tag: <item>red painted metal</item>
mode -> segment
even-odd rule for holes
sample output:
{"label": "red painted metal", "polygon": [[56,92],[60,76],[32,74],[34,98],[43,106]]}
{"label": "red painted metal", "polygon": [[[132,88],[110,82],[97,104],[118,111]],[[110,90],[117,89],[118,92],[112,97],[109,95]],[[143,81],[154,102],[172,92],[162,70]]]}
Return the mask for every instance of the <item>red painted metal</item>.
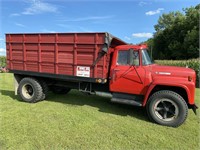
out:
{"label": "red painted metal", "polygon": [[[127,45],[126,43],[115,37],[110,42],[108,46],[108,52],[102,57],[93,68],[93,64],[98,57],[100,52],[105,48],[107,33],[50,33],[46,34],[42,33],[43,34],[6,34],[7,63],[9,70],[19,70],[55,74],[77,76],[77,69],[82,70],[81,65],[90,75],[86,77],[95,78],[109,79],[109,92],[117,92],[140,95],[144,96],[143,106],[145,106],[149,96],[156,86],[175,87],[181,88],[187,93],[188,103],[192,105],[194,104],[195,82],[196,78],[194,70],[187,68],[185,68],[153,65],[155,64],[146,65],[142,65],[142,59],[141,50],[148,47],[145,45]],[[118,51],[122,50],[127,51],[132,48],[139,53],[140,62],[138,66],[124,65],[117,65]],[[111,60],[111,52],[113,56]],[[88,67],[90,67],[90,71],[88,71]],[[112,66],[109,65],[112,61]]]}
{"label": "red painted metal", "polygon": [[[113,56],[110,74],[110,83],[109,90],[112,92],[119,92],[131,94],[144,95],[143,107],[144,106],[145,106],[150,94],[152,91],[156,86],[175,87],[183,89],[187,94],[188,102],[189,104],[193,105],[195,102],[195,82],[196,78],[195,71],[189,68],[178,67],[168,66],[161,66],[153,64],[147,66],[143,65],[142,64],[141,50],[146,48],[146,45],[122,45],[115,47],[115,48]],[[122,65],[118,65],[117,62],[118,54],[119,50],[123,50],[126,51],[130,49],[131,48],[139,52],[140,56],[140,65],[138,66]],[[192,77],[192,81],[188,81],[188,77]],[[169,73],[167,74],[164,73]]]}
{"label": "red painted metal", "polygon": [[[30,71],[55,74],[70,75],[76,76],[77,66],[83,66],[90,67],[90,77],[95,78],[108,78],[109,60],[107,60],[109,53],[101,58],[95,67],[92,67],[93,62],[95,61],[105,42],[106,33],[47,33],[40,33],[38,34],[6,34],[7,57],[8,67],[11,70],[17,70]],[[118,40],[120,39],[112,41],[114,46],[122,44],[125,44],[125,42]]]}

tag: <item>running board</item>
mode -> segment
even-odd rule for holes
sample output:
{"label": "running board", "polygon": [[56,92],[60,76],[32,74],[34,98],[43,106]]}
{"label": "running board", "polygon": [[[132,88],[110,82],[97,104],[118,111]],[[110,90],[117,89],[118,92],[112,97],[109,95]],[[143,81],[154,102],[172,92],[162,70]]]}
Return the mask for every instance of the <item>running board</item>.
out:
{"label": "running board", "polygon": [[142,103],[141,103],[137,101],[127,99],[117,98],[113,98],[112,97],[111,102],[124,104],[136,106],[142,106]]}

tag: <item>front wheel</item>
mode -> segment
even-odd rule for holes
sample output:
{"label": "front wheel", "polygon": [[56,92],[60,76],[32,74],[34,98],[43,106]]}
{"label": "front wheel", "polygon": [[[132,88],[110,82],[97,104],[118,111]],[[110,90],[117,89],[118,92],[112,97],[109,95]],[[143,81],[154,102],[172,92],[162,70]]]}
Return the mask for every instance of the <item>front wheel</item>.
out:
{"label": "front wheel", "polygon": [[167,126],[176,127],[180,126],[186,120],[188,112],[188,108],[186,103],[184,99],[178,94],[172,91],[166,90],[162,90],[164,91],[159,91],[153,94],[149,99],[147,105],[147,113],[150,119],[155,122],[161,125]]}

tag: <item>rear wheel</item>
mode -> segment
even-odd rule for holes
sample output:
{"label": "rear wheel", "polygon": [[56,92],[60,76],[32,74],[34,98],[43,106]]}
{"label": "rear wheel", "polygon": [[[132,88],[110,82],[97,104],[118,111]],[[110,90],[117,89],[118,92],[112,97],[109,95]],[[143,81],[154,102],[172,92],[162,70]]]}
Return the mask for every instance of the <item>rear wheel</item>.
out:
{"label": "rear wheel", "polygon": [[24,78],[20,81],[18,89],[18,93],[22,100],[26,101],[27,102],[33,103],[38,101],[41,100],[43,92],[42,91],[42,87],[38,81],[36,79],[27,77],[28,78]]}
{"label": "rear wheel", "polygon": [[68,88],[59,86],[52,86],[51,89],[53,93],[58,94],[66,94],[72,89]]}
{"label": "rear wheel", "polygon": [[164,90],[163,91],[159,91],[153,94],[149,99],[147,105],[147,112],[150,119],[155,122],[162,125],[174,127],[178,127],[179,126],[186,120],[188,112],[188,108],[186,103],[184,99],[178,94],[172,91]]}
{"label": "rear wheel", "polygon": [[49,88],[46,82],[42,80],[39,81],[42,87],[42,92],[43,92],[41,100],[47,99],[46,98],[48,94]]}

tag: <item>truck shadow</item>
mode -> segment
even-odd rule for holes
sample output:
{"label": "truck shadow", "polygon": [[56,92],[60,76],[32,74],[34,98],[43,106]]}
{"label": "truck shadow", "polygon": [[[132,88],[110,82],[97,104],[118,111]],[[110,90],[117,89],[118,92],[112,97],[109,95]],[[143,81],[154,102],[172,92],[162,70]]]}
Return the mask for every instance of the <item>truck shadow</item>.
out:
{"label": "truck shadow", "polygon": [[16,95],[15,95],[14,91],[2,90],[0,90],[0,93],[5,96],[7,96],[15,100],[18,100],[19,102],[19,97]]}
{"label": "truck shadow", "polygon": [[[45,101],[62,103],[66,105],[79,106],[87,106],[87,105],[98,109],[99,112],[106,113],[123,116],[131,116],[138,119],[149,122],[145,109],[141,107],[132,106],[114,103],[110,102],[110,100],[109,98],[105,98],[94,95],[87,95],[83,93],[73,90],[66,95],[57,95],[50,92],[46,100]],[[2,90],[1,89],[1,94],[5,96],[8,96],[14,100],[16,100],[20,102],[23,102],[19,97],[14,94],[14,91]]]}
{"label": "truck shadow", "polygon": [[89,95],[73,90],[70,92],[66,95],[58,95],[51,93],[49,93],[47,100],[48,101],[57,102],[69,105],[78,106],[87,106],[85,105],[91,106],[97,108],[99,112],[106,113],[123,116],[131,116],[139,119],[145,121],[149,122],[146,112],[145,108],[133,106],[120,104],[116,103],[112,103],[109,98],[106,98],[94,95]]}

